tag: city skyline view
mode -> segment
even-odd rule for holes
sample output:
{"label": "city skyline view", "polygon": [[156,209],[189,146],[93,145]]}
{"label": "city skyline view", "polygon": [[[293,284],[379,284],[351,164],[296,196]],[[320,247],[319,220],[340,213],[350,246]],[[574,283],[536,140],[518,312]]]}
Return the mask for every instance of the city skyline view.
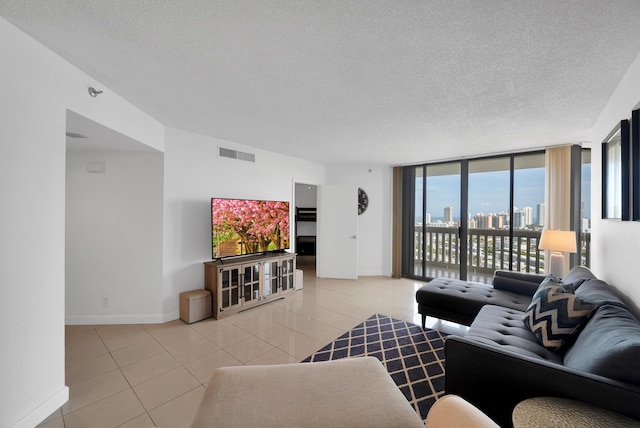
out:
{"label": "city skyline view", "polygon": [[[479,214],[500,214],[509,212],[509,176],[508,171],[491,171],[469,175],[469,190],[468,203],[470,219]],[[453,211],[453,220],[458,221],[460,217],[460,176],[453,174],[427,177],[427,190],[426,213],[430,215],[432,222],[444,220],[445,207],[451,207]],[[538,205],[544,204],[545,194],[545,172],[543,167],[515,170],[514,181],[514,208],[521,211],[525,208],[531,208],[533,212],[533,223],[538,222]],[[581,218],[590,218],[590,164],[584,164],[583,168],[582,209]],[[423,183],[421,178],[416,180],[416,222],[422,222],[422,205]]]}
{"label": "city skyline view", "polygon": [[[442,268],[456,271],[462,262],[467,266],[467,273],[491,273],[498,269],[510,269],[517,271],[539,272],[544,270],[545,254],[539,247],[543,229],[550,226],[546,216],[552,214],[557,207],[545,205],[546,179],[545,158],[540,153],[511,159],[498,157],[490,159],[472,160],[466,163],[455,162],[418,167],[414,170],[415,184],[414,202],[415,210],[412,247],[415,274],[422,275],[432,268]],[[591,177],[590,158],[583,153],[581,177],[577,183],[580,187],[580,220],[574,228],[582,233],[576,235],[581,263],[588,265],[590,256],[589,237],[591,225],[590,212]],[[462,205],[469,216],[464,225],[460,223]]]}

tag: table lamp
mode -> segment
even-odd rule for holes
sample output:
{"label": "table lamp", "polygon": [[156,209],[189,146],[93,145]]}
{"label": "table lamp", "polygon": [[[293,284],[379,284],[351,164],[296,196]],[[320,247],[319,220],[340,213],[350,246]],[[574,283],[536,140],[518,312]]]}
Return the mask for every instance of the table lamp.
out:
{"label": "table lamp", "polygon": [[544,229],[542,232],[539,245],[539,249],[552,251],[549,268],[549,273],[560,278],[564,276],[565,266],[565,261],[563,253],[577,253],[576,234],[574,231],[567,231]]}

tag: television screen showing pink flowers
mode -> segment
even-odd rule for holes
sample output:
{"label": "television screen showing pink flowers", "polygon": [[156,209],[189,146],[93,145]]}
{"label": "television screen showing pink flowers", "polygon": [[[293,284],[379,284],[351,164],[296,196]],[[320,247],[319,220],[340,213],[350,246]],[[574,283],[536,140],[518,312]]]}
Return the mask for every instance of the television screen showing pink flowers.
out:
{"label": "television screen showing pink flowers", "polygon": [[288,249],[290,240],[289,231],[289,202],[284,201],[251,200],[239,199],[211,198],[212,240],[212,254],[214,259],[225,257],[269,252]]}

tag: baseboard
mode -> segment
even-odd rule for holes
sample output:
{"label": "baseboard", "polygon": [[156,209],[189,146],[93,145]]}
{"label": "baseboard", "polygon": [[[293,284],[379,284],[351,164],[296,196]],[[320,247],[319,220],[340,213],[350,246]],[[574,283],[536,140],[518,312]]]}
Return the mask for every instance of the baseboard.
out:
{"label": "baseboard", "polygon": [[16,423],[11,426],[13,428],[32,428],[38,425],[68,401],[69,397],[69,388],[65,386],[53,395]]}
{"label": "baseboard", "polygon": [[163,322],[167,322],[179,319],[180,318],[179,313],[179,311],[174,311],[166,315],[165,313],[163,316]]}
{"label": "baseboard", "polygon": [[390,272],[386,272],[376,271],[375,272],[371,271],[367,271],[363,272],[358,272],[358,276],[375,276],[390,277],[391,275],[391,273]]}
{"label": "baseboard", "polygon": [[123,324],[156,324],[165,322],[165,315],[83,315],[79,316],[65,316],[65,325],[100,325]]}

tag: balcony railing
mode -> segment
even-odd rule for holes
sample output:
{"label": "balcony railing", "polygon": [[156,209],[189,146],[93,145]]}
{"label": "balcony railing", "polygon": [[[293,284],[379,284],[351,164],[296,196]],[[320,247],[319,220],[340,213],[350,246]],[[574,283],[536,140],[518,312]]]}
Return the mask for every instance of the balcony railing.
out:
{"label": "balcony railing", "polygon": [[[500,229],[468,229],[467,254],[468,271],[472,273],[485,274],[490,274],[499,269],[509,269],[509,253],[512,252],[511,270],[520,272],[539,273],[544,273],[544,251],[538,248],[542,230],[513,229],[513,242],[510,243],[509,231]],[[425,235],[421,226],[417,226],[415,233],[415,267],[421,266],[423,258],[429,267],[439,267],[447,269],[456,269],[460,262],[460,245],[457,227],[446,227],[428,226],[424,228]],[[590,265],[590,232],[581,232],[581,264],[586,266]],[[425,251],[423,257],[423,240]]]}

